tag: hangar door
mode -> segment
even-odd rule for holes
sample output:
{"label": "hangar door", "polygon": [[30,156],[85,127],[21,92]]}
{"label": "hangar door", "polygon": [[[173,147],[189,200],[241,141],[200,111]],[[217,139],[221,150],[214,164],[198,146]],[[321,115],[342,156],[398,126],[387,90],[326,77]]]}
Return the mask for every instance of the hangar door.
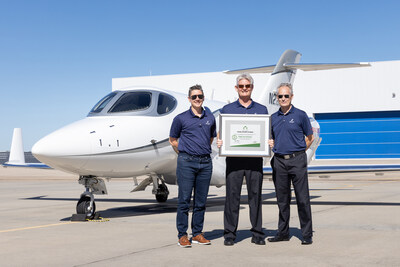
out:
{"label": "hangar door", "polygon": [[325,113],[315,114],[315,118],[320,125],[322,141],[316,152],[317,159],[376,158],[400,158],[400,111],[385,111],[383,112],[363,112],[341,113]]}

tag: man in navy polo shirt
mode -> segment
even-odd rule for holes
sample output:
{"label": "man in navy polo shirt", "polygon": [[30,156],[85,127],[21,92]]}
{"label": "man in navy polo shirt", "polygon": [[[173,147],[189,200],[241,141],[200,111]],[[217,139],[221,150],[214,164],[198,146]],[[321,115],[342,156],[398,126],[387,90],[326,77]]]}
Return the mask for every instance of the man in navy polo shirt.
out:
{"label": "man in navy polo shirt", "polygon": [[307,156],[305,152],[310,146],[314,140],[313,133],[309,118],[305,112],[294,107],[291,103],[293,96],[292,85],[288,83],[281,83],[278,88],[277,98],[281,108],[271,116],[272,132],[272,138],[269,142],[275,157],[271,160],[271,166],[273,170],[273,177],[279,210],[279,216],[278,231],[275,237],[268,238],[269,242],[289,241],[289,232],[290,206],[291,196],[291,182],[293,183],[302,233],[303,236],[302,245],[308,245],[312,243],[312,220],[308,181],[307,164]]}
{"label": "man in navy polo shirt", "polygon": [[169,142],[178,154],[177,164],[178,202],[177,215],[178,245],[182,247],[191,247],[191,243],[188,238],[187,232],[188,226],[188,214],[190,206],[191,196],[194,188],[192,223],[192,242],[200,244],[210,244],[210,241],[205,238],[202,233],[206,203],[212,172],[211,145],[216,134],[216,125],[214,116],[208,108],[203,108],[204,94],[201,85],[196,85],[189,88],[189,100],[191,107],[186,111],[180,114],[175,117],[171,126]]}
{"label": "man in navy polo shirt", "polygon": [[[263,176],[263,157],[226,157],[226,196],[224,214],[224,245],[229,246],[234,245],[239,218],[240,198],[243,180],[244,176],[246,179],[246,185],[248,193],[248,202],[250,210],[250,216],[252,237],[251,242],[260,245],[265,245],[264,236],[262,229],[262,212],[261,195]],[[269,114],[266,107],[252,100],[251,96],[253,88],[253,78],[248,74],[242,74],[237,77],[235,88],[239,96],[238,100],[223,107],[221,111],[222,114]],[[223,140],[217,139],[217,146],[221,148]]]}

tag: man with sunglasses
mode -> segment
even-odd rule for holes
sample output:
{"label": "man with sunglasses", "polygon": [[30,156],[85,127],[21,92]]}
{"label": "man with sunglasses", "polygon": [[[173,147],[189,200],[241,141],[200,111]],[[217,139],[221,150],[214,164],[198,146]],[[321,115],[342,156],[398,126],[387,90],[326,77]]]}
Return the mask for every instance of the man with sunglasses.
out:
{"label": "man with sunglasses", "polygon": [[192,229],[192,242],[205,245],[212,243],[204,237],[202,232],[207,198],[212,173],[211,144],[216,136],[216,124],[214,116],[208,108],[203,108],[204,94],[201,85],[195,85],[189,88],[189,95],[188,99],[191,104],[189,110],[177,115],[174,119],[171,127],[169,141],[173,148],[178,154],[176,176],[177,174],[178,194],[177,218],[176,220],[179,240],[178,245],[182,247],[191,247],[191,243],[187,235],[188,223],[188,216],[192,192],[194,190],[192,221],[191,225]]}
{"label": "man with sunglasses", "polygon": [[274,155],[271,161],[271,166],[273,170],[273,178],[279,211],[279,216],[278,231],[275,237],[268,238],[269,242],[289,241],[289,226],[290,212],[291,190],[291,183],[293,183],[303,239],[301,244],[306,245],[312,244],[312,221],[307,168],[307,156],[305,152],[310,146],[314,140],[312,128],[309,118],[305,112],[294,107],[291,103],[293,96],[292,85],[288,83],[281,83],[278,88],[277,99],[280,105],[280,109],[275,113],[271,115],[272,135],[272,139],[268,141]]}
{"label": "man with sunglasses", "polygon": [[[251,242],[257,245],[265,245],[264,234],[262,228],[262,212],[261,195],[263,175],[263,157],[226,157],[226,195],[224,213],[224,245],[229,246],[234,245],[239,218],[240,198],[243,180],[244,176],[246,179],[246,185],[248,193],[248,201],[250,212],[250,217],[252,237]],[[268,114],[267,108],[251,99],[251,95],[253,90],[253,78],[248,74],[242,74],[237,77],[235,88],[239,96],[238,100],[223,107],[221,111],[222,114]],[[222,146],[223,141],[218,138],[217,143],[218,148]]]}

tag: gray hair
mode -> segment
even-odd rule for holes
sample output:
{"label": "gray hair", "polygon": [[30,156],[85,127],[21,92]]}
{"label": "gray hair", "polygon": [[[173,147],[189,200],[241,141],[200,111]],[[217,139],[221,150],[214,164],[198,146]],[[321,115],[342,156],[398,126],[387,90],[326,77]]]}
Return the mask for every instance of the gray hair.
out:
{"label": "gray hair", "polygon": [[255,83],[254,82],[254,81],[251,75],[247,73],[242,73],[244,74],[240,74],[236,79],[236,85],[238,85],[239,81],[243,79],[247,79],[250,83],[251,84]]}
{"label": "gray hair", "polygon": [[277,88],[277,90],[278,92],[281,87],[288,87],[290,89],[290,93],[292,96],[293,92],[293,88],[291,83],[281,83]]}
{"label": "gray hair", "polygon": [[201,90],[202,94],[204,94],[203,90],[201,85],[197,84],[195,85],[190,87],[188,92],[188,96],[191,96],[191,92],[194,90]]}

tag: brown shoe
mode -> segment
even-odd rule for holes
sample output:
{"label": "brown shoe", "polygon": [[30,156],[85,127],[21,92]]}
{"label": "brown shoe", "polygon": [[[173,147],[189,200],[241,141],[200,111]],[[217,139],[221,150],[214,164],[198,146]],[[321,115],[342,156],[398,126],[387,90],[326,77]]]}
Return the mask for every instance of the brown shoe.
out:
{"label": "brown shoe", "polygon": [[198,234],[197,236],[193,237],[192,238],[192,242],[195,243],[204,245],[208,245],[211,244],[211,241],[206,239],[203,235],[204,234]]}
{"label": "brown shoe", "polygon": [[191,247],[191,243],[188,238],[187,235],[183,235],[185,236],[182,236],[179,240],[178,244],[179,246],[184,248],[189,247]]}

